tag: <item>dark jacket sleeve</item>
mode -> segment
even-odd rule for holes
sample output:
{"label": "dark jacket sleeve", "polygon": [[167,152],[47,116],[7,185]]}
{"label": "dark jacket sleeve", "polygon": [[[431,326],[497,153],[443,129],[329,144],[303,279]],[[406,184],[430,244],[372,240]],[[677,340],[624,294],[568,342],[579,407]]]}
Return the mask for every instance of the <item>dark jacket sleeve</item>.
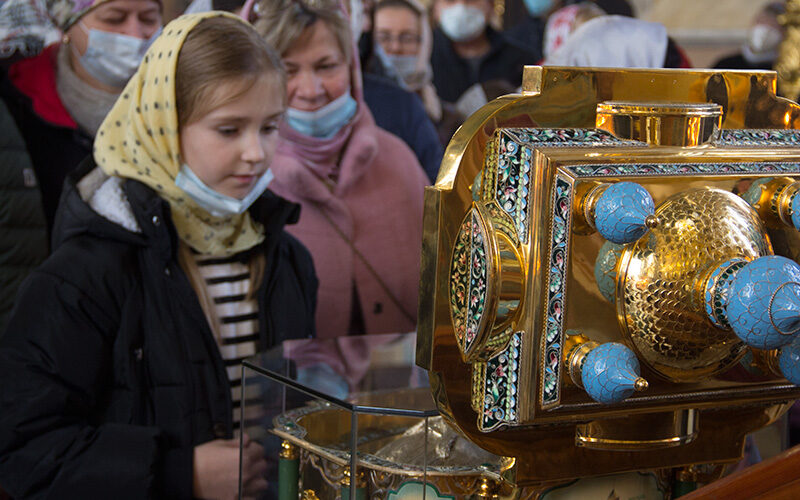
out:
{"label": "dark jacket sleeve", "polygon": [[48,249],[47,232],[41,198],[34,170],[23,139],[15,123],[4,102],[0,100],[0,336],[1,336],[14,303],[19,286],[26,276],[46,258]]}
{"label": "dark jacket sleeve", "polygon": [[[38,270],[23,285],[6,335],[0,344],[0,483],[13,497],[36,498],[147,498],[156,494],[156,489],[167,484],[165,467],[185,470],[188,452],[190,474],[187,487],[191,488],[191,450],[169,454],[161,448],[159,429],[151,427],[99,422],[96,410],[111,393],[114,336],[119,326],[112,307],[107,307],[61,277]],[[187,492],[173,492],[175,497],[187,497]]]}
{"label": "dark jacket sleeve", "polygon": [[412,122],[409,127],[412,132],[412,138],[409,145],[416,155],[431,183],[435,183],[443,156],[443,147],[439,140],[439,135],[435,126],[431,120],[427,115],[421,100],[418,96],[412,95],[411,103],[412,117]]}
{"label": "dark jacket sleeve", "polygon": [[431,181],[435,181],[443,155],[443,150],[436,127],[427,114],[421,99],[414,93],[402,89],[385,77],[366,73],[364,77],[364,98],[378,126],[402,139],[412,150]]}

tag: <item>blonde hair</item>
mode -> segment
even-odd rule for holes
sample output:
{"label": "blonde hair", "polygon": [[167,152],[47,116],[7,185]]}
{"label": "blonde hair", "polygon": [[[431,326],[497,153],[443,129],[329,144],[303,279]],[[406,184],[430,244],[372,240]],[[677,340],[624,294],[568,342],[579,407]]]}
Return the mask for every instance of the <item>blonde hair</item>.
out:
{"label": "blonde hair", "polygon": [[[284,103],[286,99],[286,74],[278,55],[250,25],[236,20],[220,16],[201,21],[188,35],[180,51],[177,63],[175,89],[179,127],[188,124],[218,107],[237,98],[246,92],[262,77],[274,78]],[[229,82],[242,83],[237,92],[219,92],[220,87]]]}
{"label": "blonde hair", "polygon": [[[176,102],[179,127],[184,126],[244,94],[262,77],[274,78],[277,92],[281,92],[281,99],[286,102],[286,75],[279,57],[256,31],[246,23],[225,17],[215,17],[201,21],[187,36],[178,57],[175,82]],[[213,300],[209,295],[207,286],[189,246],[181,240],[178,253],[179,264],[186,274],[199,300],[201,307],[216,338],[220,338],[220,323]],[[250,278],[250,289],[247,300],[254,299],[263,279],[266,261],[262,252],[255,251],[248,262]],[[238,92],[221,92],[220,87],[231,82],[242,82]]]}
{"label": "blonde hair", "polygon": [[323,22],[333,33],[348,64],[354,55],[352,35],[349,21],[337,2],[332,0],[261,0],[258,6],[258,12],[259,18],[254,25],[259,34],[283,56],[303,35],[306,30],[319,21]]}

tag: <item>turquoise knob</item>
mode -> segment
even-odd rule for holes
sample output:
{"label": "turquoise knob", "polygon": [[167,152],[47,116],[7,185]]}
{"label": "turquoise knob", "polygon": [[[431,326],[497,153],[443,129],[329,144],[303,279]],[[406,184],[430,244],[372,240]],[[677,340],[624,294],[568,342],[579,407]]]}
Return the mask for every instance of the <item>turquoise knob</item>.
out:
{"label": "turquoise knob", "polygon": [[780,371],[787,380],[793,384],[800,385],[800,339],[795,338],[792,342],[782,348],[778,358]]}
{"label": "turquoise knob", "polygon": [[608,187],[599,198],[594,208],[594,224],[601,236],[614,243],[623,244],[632,242],[637,240],[647,232],[649,224],[653,224],[655,208],[654,202],[648,191],[638,184],[630,182],[618,182]]}
{"label": "turquoise knob", "polygon": [[624,246],[610,241],[606,241],[601,248],[599,252],[595,263],[594,274],[598,288],[602,295],[611,303],[615,303],[616,281],[617,276],[616,271],[616,266],[621,256]]}
{"label": "turquoise knob", "polygon": [[791,217],[792,224],[794,228],[800,230],[800,196],[796,194],[792,198],[790,203]]}
{"label": "turquoise knob", "polygon": [[[759,258],[740,267],[731,278],[717,284],[716,295],[727,298],[723,313],[718,319],[724,325],[729,325],[736,335],[749,346],[765,350],[776,349],[791,342],[800,328],[800,266],[787,258],[773,255]],[[722,266],[731,266],[727,263]]]}
{"label": "turquoise knob", "polygon": [[596,401],[603,404],[613,404],[621,402],[631,396],[634,391],[641,391],[647,388],[648,384],[639,374],[640,370],[639,362],[632,350],[620,343],[605,343],[593,349],[586,356],[581,372],[581,381],[589,396]]}
{"label": "turquoise knob", "polygon": [[761,198],[762,192],[762,186],[773,180],[772,176],[755,180],[751,183],[749,188],[741,195],[744,200],[752,206],[757,205]]}

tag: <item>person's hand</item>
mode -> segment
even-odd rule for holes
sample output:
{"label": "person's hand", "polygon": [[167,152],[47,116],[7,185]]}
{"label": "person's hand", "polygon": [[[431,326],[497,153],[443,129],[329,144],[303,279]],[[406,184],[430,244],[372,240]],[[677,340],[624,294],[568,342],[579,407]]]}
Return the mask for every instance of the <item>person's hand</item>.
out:
{"label": "person's hand", "polygon": [[[205,443],[194,448],[193,470],[193,494],[196,498],[220,500],[238,499],[239,475],[239,438],[228,440],[216,440]],[[243,498],[256,498],[258,494],[267,489],[267,482],[264,477],[267,467],[263,447],[251,439],[245,434],[243,438],[242,466]]]}

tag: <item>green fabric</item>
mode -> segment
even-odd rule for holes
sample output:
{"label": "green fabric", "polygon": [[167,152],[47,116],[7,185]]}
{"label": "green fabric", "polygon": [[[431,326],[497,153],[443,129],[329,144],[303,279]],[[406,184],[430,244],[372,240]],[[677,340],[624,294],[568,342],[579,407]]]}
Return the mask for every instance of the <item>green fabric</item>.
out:
{"label": "green fabric", "polygon": [[677,480],[673,483],[672,498],[677,498],[692,492],[697,489],[697,482],[683,481]]}
{"label": "green fabric", "polygon": [[299,459],[289,459],[279,458],[279,478],[278,482],[279,492],[278,500],[297,500],[299,495]]}
{"label": "green fabric", "polygon": [[0,337],[4,331],[19,287],[24,278],[46,258],[48,252],[47,243],[47,232],[40,193],[31,161],[24,143],[15,123],[4,102],[0,99]]}
{"label": "green fabric", "polygon": [[[355,496],[356,500],[367,500],[366,488],[357,488]],[[350,500],[350,486],[341,486],[341,500]]]}

